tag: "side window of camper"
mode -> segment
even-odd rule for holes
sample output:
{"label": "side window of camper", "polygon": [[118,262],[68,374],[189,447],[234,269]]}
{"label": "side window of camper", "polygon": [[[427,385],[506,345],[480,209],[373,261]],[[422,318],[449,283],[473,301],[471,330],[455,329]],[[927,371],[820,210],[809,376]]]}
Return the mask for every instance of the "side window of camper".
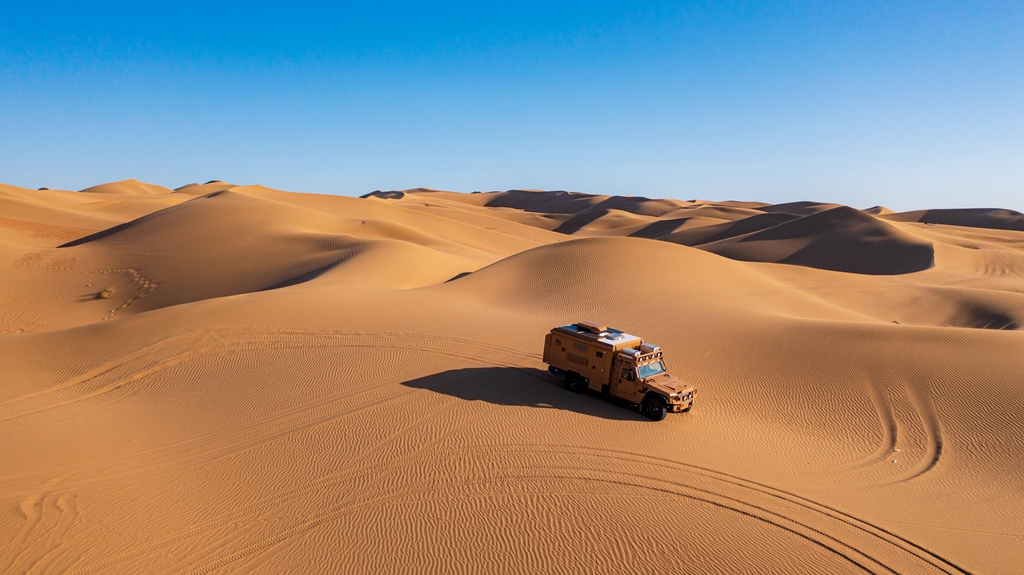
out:
{"label": "side window of camper", "polygon": [[599,358],[603,358],[603,352],[599,351],[595,351],[595,356]]}
{"label": "side window of camper", "polygon": [[574,342],[574,348],[579,351],[586,352],[588,351],[588,346],[585,344],[578,342]]}
{"label": "side window of camper", "polygon": [[631,369],[625,368],[622,371],[621,377],[626,380],[629,381],[634,381],[634,377],[633,372]]}

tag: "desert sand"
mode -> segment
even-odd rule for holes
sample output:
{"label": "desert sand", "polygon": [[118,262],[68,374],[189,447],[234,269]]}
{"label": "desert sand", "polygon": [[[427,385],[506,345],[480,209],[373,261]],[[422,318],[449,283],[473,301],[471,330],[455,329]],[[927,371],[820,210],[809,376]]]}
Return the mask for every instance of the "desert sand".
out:
{"label": "desert sand", "polygon": [[[1021,573],[1024,561],[1024,215],[1007,210],[860,210],[836,204],[684,201],[527,190],[468,194],[422,189],[374,193],[358,198],[295,193],[215,181],[174,190],[131,180],[71,192],[0,186],[0,573]],[[694,410],[656,422],[598,396],[570,394],[546,371],[539,353],[550,327],[590,319],[635,333],[664,348],[669,370],[698,386]]]}

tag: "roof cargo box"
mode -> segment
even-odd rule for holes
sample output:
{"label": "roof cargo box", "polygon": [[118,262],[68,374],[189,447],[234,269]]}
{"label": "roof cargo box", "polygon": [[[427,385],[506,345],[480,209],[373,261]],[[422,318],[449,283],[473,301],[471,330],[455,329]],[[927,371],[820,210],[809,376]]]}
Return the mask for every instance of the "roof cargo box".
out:
{"label": "roof cargo box", "polygon": [[598,334],[608,331],[608,326],[601,325],[591,322],[578,322],[577,327],[583,330]]}
{"label": "roof cargo box", "polygon": [[640,351],[644,354],[651,354],[656,352],[660,350],[658,346],[648,343],[644,343],[640,345]]}

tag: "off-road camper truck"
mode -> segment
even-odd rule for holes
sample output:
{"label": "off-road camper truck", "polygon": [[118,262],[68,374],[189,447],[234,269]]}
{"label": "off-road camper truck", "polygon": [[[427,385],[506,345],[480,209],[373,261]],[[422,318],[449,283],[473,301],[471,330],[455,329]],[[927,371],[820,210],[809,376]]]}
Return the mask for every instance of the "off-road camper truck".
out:
{"label": "off-road camper truck", "polygon": [[590,322],[582,322],[553,328],[546,336],[543,355],[543,359],[552,374],[563,379],[568,390],[579,392],[589,389],[637,406],[644,415],[656,421],[664,419],[668,412],[685,412],[690,410],[694,402],[695,387],[667,373],[661,349],[623,331]]}

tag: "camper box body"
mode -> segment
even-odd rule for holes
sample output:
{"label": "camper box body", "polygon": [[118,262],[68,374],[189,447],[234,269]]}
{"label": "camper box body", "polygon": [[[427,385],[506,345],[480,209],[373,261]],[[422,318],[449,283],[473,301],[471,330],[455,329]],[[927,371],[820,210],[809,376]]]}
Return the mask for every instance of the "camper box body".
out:
{"label": "camper box body", "polygon": [[582,376],[588,387],[593,390],[608,393],[618,356],[621,349],[637,349],[643,342],[642,338],[602,326],[582,322],[581,324],[568,325],[555,328],[546,336],[543,357],[545,363],[568,372],[574,372]]}

